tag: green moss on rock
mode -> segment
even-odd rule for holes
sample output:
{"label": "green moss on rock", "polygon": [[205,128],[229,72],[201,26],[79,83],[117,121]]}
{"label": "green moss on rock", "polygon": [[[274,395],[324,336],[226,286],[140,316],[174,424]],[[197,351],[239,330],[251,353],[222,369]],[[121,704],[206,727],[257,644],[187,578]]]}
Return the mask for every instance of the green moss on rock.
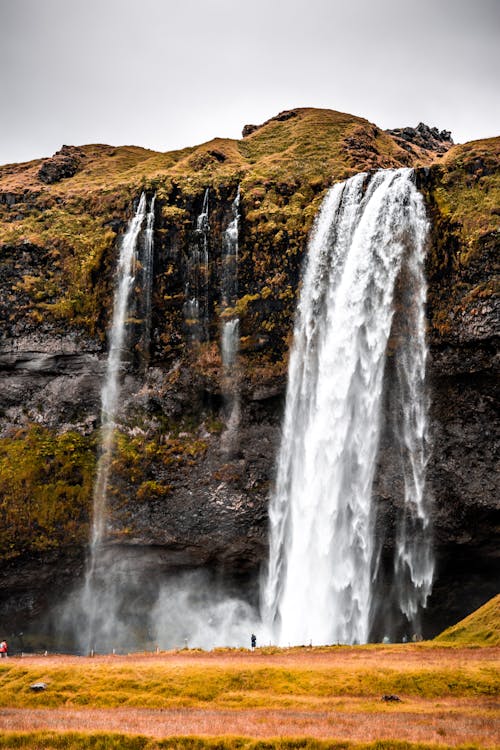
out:
{"label": "green moss on rock", "polygon": [[88,536],[88,522],[92,493],[95,461],[93,440],[71,431],[58,435],[39,425],[32,425],[18,431],[13,437],[0,439],[0,547],[4,561],[26,553],[40,552],[61,547],[84,544]]}

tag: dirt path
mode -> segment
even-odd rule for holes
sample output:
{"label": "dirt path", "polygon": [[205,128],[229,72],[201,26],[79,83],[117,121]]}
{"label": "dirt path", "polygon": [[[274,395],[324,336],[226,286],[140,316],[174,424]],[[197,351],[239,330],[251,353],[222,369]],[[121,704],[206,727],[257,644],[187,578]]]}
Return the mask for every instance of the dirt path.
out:
{"label": "dirt path", "polygon": [[[498,663],[500,655],[500,647],[484,647],[480,648],[462,647],[452,648],[410,644],[404,645],[385,645],[348,647],[310,648],[284,649],[271,654],[265,649],[253,651],[223,650],[206,651],[186,650],[155,653],[136,653],[125,655],[99,655],[91,660],[87,657],[60,655],[37,656],[25,655],[23,660],[30,664],[49,665],[57,666],[87,663],[110,664],[132,664],[139,667],[144,665],[161,664],[171,667],[184,666],[192,664],[199,666],[233,666],[238,668],[259,667],[315,668],[334,667],[338,668],[358,666],[363,667],[375,667],[382,666],[398,669],[430,668],[448,666],[452,667],[467,663],[482,664]],[[14,655],[13,659],[17,662],[22,657]]]}
{"label": "dirt path", "polygon": [[231,711],[190,709],[160,710],[130,708],[106,709],[3,709],[0,713],[0,730],[9,731],[51,730],[56,731],[102,731],[146,735],[158,738],[179,735],[197,735],[208,736],[239,735],[260,738],[306,736],[322,739],[333,739],[365,742],[383,739],[392,739],[450,745],[476,744],[485,747],[493,747],[500,742],[500,720],[491,709],[491,702],[481,708],[481,701],[474,706],[472,702],[462,705],[458,702],[447,701],[439,710],[433,710],[431,705],[411,713],[395,706],[395,711],[367,712],[337,710],[318,712],[271,710],[250,710]]}

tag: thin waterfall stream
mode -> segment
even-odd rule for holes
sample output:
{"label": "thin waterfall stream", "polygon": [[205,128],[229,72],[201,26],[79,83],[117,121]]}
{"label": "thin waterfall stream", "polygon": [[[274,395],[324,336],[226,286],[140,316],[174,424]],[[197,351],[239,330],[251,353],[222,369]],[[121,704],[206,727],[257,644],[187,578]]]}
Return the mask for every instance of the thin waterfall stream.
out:
{"label": "thin waterfall stream", "polygon": [[[107,534],[108,494],[120,399],[121,381],[131,354],[127,334],[127,319],[130,313],[131,298],[137,276],[142,267],[143,302],[145,313],[143,337],[149,348],[153,259],[154,196],[148,213],[146,195],[142,193],[135,213],[121,242],[117,266],[112,321],[109,338],[110,342],[103,385],[101,393],[101,443],[93,496],[93,510],[89,556],[81,604],[87,618],[88,626],[85,647],[87,651],[95,647],[96,638],[105,642],[109,632],[116,628],[117,598],[114,591],[117,582],[112,579],[114,571],[104,547]],[[141,264],[138,256],[139,238],[146,218],[144,251]]]}
{"label": "thin waterfall stream", "polygon": [[225,451],[235,447],[235,440],[240,417],[240,407],[238,373],[239,327],[239,318],[232,310],[237,300],[238,294],[239,225],[240,221],[240,190],[238,186],[237,193],[231,207],[232,217],[223,235],[222,262],[222,301],[221,350],[223,370],[223,392],[226,403],[227,415],[227,425],[226,430],[222,437],[222,446]]}
{"label": "thin waterfall stream", "polygon": [[209,249],[209,235],[210,231],[209,218],[209,187],[204,192],[201,212],[197,216],[193,239],[190,243],[187,264],[185,291],[185,300],[184,315],[192,343],[209,339],[209,284],[210,280]]}
{"label": "thin waterfall stream", "polygon": [[142,347],[145,360],[149,362],[151,338],[152,310],[154,266],[154,232],[155,210],[156,195],[153,195],[148,213],[146,219],[146,227],[144,232],[145,238],[144,252],[142,262],[142,282],[144,314],[143,325],[143,338]]}
{"label": "thin waterfall stream", "polygon": [[333,187],[326,196],[311,235],[304,282],[298,307],[289,369],[287,395],[275,490],[270,503],[270,551],[267,575],[262,588],[261,612],[275,643],[290,644],[364,643],[370,640],[378,549],[374,531],[375,509],[372,495],[381,429],[386,355],[394,314],[394,289],[402,268],[408,285],[408,331],[394,352],[399,384],[395,391],[401,471],[404,477],[404,496],[396,533],[392,586],[400,611],[412,624],[431,591],[433,575],[432,540],[428,499],[425,494],[425,469],[427,457],[427,400],[425,394],[425,287],[423,264],[428,228],[423,201],[414,184],[412,169],[383,170],[370,177],[363,173]]}

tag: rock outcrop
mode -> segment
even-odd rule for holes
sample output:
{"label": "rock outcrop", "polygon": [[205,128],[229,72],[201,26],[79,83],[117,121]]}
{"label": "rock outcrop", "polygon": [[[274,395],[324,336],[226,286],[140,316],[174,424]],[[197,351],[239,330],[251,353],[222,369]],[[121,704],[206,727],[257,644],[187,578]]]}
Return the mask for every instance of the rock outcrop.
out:
{"label": "rock outcrop", "polygon": [[38,172],[38,177],[40,181],[46,184],[52,184],[66,178],[73,177],[77,172],[81,165],[82,152],[77,148],[64,145],[60,150],[55,153],[53,157],[44,160]]}
{"label": "rock outcrop", "polygon": [[453,144],[450,131],[444,130],[440,131],[435,127],[430,127],[423,123],[419,123],[416,128],[406,127],[386,130],[386,132],[395,138],[398,144],[411,153],[415,153],[413,146],[438,154],[445,154]]}

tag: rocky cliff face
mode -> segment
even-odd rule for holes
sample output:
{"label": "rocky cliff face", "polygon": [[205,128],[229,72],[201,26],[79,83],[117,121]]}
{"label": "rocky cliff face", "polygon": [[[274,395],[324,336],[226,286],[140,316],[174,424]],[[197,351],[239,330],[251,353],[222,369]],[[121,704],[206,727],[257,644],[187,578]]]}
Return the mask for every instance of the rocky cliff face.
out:
{"label": "rocky cliff face", "polygon": [[[495,491],[495,350],[499,313],[493,280],[498,247],[499,139],[451,147],[449,135],[423,129],[384,132],[364,120],[324,110],[293,110],[258,126],[246,126],[243,141],[216,140],[193,149],[167,154],[107,146],[65,147],[50,160],[0,168],[0,382],[0,547],[2,556],[0,622],[8,633],[38,621],[81,576],[88,532],[99,425],[100,397],[118,243],[141,190],[156,195],[154,279],[151,348],[144,352],[130,320],[131,358],[123,382],[121,427],[111,470],[109,543],[144,560],[144,571],[176,571],[204,566],[251,594],[267,549],[267,504],[273,481],[286,383],[287,359],[307,234],[327,186],[357,172],[387,167],[415,166],[433,228],[428,256],[430,368],[433,452],[428,472],[428,491],[434,495],[438,575],[425,629],[431,635],[496,593],[497,501]],[[241,418],[237,437],[228,448],[222,439],[226,426],[220,339],[223,262],[222,237],[239,184],[241,192],[239,295],[232,312],[240,317],[240,360]],[[194,341],[185,309],[190,250],[206,187],[209,191],[209,284],[205,302],[209,322],[207,334]],[[388,547],[401,480],[391,469],[391,445],[382,444],[376,492]]]}

